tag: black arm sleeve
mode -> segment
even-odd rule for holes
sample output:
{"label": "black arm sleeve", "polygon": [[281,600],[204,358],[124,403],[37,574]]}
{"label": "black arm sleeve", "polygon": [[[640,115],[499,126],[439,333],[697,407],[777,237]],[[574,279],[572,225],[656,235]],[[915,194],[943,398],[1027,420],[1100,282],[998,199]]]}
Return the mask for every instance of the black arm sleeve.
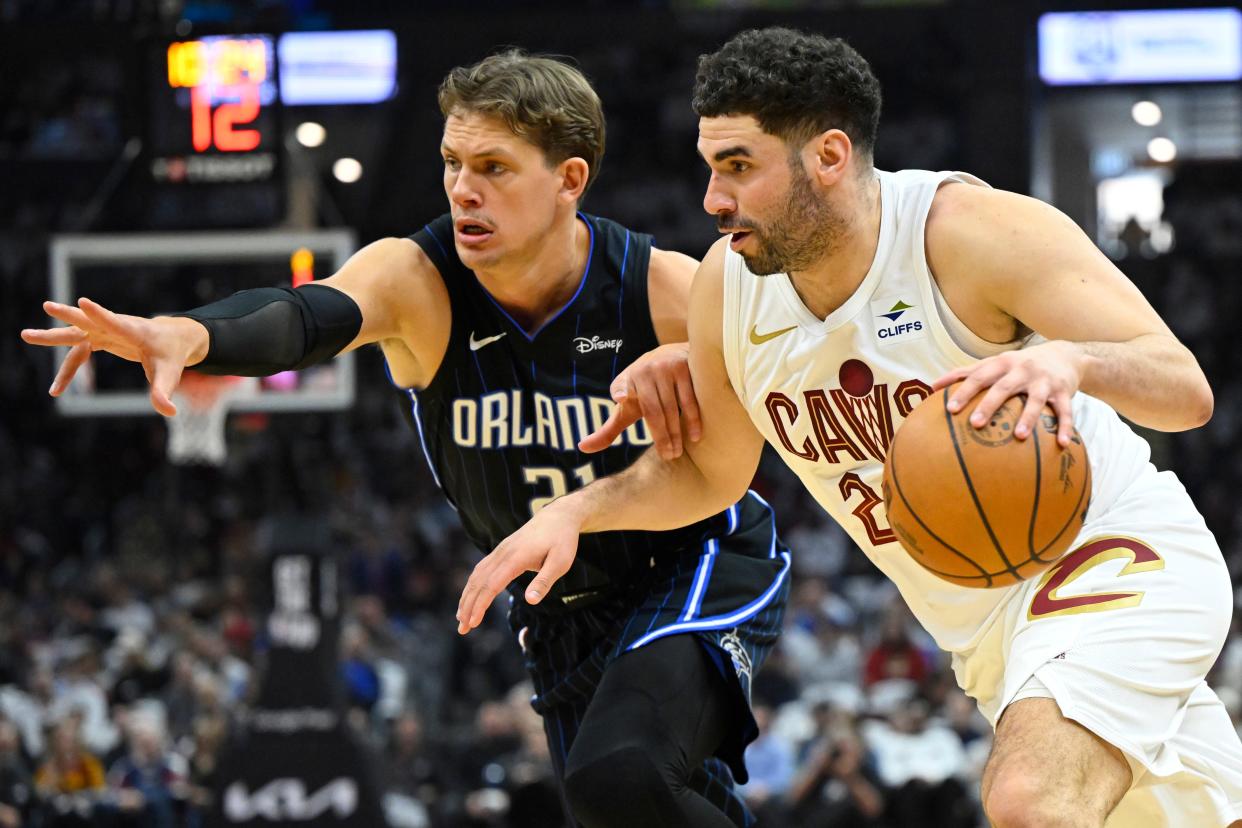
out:
{"label": "black arm sleeve", "polygon": [[224,375],[265,376],[287,370],[294,370],[331,359],[356,338],[362,323],[361,311],[353,300],[341,291],[324,285],[309,284],[298,288],[260,288],[239,292],[219,301],[174,315],[191,318],[203,324],[209,331],[208,356],[191,368],[202,373]]}

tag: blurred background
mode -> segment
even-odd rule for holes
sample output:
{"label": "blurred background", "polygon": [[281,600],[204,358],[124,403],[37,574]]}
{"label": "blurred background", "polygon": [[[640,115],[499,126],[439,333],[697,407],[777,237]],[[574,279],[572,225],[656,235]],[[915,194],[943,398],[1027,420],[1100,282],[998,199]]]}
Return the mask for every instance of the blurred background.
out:
{"label": "blurred background", "polygon": [[[571,57],[597,86],[608,117],[608,156],[583,208],[655,235],[658,245],[699,257],[717,234],[700,204],[708,172],[695,153],[696,121],[688,104],[696,58],[743,28],[777,23],[845,37],[872,63],[886,94],[876,155],[879,168],[966,169],[996,186],[1038,196],[1066,211],[1130,277],[1202,362],[1217,395],[1212,423],[1188,434],[1150,434],[1154,463],[1179,474],[1217,535],[1234,574],[1242,566],[1241,351],[1235,340],[1242,295],[1242,17],[1238,5],[905,0],[385,3],[373,0],[0,0],[0,781],[0,827],[95,825],[250,825],[559,826],[563,823],[519,651],[497,611],[469,638],[454,634],[455,599],[479,553],[468,544],[426,467],[404,396],[390,388],[375,349],[315,371],[246,383],[201,383],[187,390],[184,423],[171,426],[146,408],[140,370],[105,358],[58,404],[46,395],[58,356],[20,343],[18,330],[47,324],[40,301],[86,295],[125,312],[181,309],[242,288],[325,277],[354,249],[382,236],[411,234],[444,210],[435,88],[446,71],[508,45]],[[990,732],[893,589],[771,456],[754,485],[773,505],[794,555],[794,591],[783,639],[753,685],[763,734],[748,752],[752,778],[744,793],[769,826],[982,826],[976,794]],[[1232,637],[1210,679],[1236,719],[1242,695],[1242,636]],[[340,709],[340,723],[317,722],[313,709]]]}

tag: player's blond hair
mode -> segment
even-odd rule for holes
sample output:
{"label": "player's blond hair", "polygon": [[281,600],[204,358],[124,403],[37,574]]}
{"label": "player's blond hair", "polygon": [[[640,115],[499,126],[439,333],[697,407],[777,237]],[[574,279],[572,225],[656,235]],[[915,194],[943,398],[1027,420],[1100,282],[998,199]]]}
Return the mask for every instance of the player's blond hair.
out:
{"label": "player's blond hair", "polygon": [[518,49],[512,49],[488,57],[476,64],[452,69],[441,83],[437,96],[443,117],[462,112],[483,113],[501,118],[512,132],[539,148],[552,166],[572,157],[582,157],[589,166],[588,188],[598,174],[605,147],[605,122],[600,100],[587,79],[578,69],[552,57],[529,55]]}

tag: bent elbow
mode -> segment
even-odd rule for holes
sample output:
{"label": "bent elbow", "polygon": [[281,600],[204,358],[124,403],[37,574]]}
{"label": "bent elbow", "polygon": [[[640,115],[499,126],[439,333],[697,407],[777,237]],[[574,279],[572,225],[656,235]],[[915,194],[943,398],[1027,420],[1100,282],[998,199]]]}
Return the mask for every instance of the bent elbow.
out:
{"label": "bent elbow", "polygon": [[1214,411],[1214,395],[1209,385],[1205,381],[1201,390],[1197,397],[1196,416],[1190,428],[1200,427],[1208,423],[1213,415]]}

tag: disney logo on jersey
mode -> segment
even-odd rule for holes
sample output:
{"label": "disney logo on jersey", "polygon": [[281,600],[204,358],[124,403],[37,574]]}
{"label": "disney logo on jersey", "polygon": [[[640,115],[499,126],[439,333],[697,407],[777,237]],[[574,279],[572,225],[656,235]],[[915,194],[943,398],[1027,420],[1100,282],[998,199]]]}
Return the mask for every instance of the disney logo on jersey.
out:
{"label": "disney logo on jersey", "polygon": [[573,341],[575,350],[580,354],[585,354],[601,350],[608,350],[618,353],[623,343],[623,339],[602,339],[598,336],[593,336],[589,338],[583,337],[576,337]]}
{"label": "disney logo on jersey", "polygon": [[899,339],[905,341],[920,338],[926,333],[927,325],[922,312],[917,306],[909,304],[900,298],[873,299],[871,305],[876,323],[876,335],[880,345],[888,345]]}

